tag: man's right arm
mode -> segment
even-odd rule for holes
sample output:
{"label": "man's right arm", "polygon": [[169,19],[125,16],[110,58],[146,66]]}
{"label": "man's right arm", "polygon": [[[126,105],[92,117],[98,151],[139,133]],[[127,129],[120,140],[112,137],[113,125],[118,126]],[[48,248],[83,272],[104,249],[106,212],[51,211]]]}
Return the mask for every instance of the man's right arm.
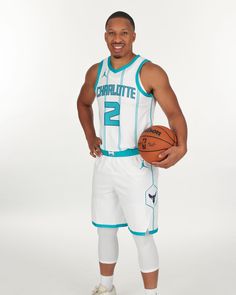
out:
{"label": "man's right arm", "polygon": [[85,81],[81,89],[77,100],[77,104],[78,116],[81,124],[84,131],[85,135],[90,151],[90,155],[94,157],[101,155],[100,147],[101,139],[96,136],[93,120],[93,113],[92,104],[95,98],[95,94],[94,87],[96,80],[98,69],[99,64],[95,64],[89,68],[85,76]]}

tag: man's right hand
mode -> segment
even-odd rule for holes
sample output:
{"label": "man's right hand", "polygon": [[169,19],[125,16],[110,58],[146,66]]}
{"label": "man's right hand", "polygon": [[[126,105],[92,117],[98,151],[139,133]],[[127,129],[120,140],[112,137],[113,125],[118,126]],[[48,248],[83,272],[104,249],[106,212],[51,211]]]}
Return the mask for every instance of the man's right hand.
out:
{"label": "man's right hand", "polygon": [[102,155],[100,147],[101,143],[102,145],[102,140],[98,137],[93,138],[92,140],[88,140],[88,144],[90,151],[90,155],[95,158],[97,157],[95,156],[99,156],[100,157]]}

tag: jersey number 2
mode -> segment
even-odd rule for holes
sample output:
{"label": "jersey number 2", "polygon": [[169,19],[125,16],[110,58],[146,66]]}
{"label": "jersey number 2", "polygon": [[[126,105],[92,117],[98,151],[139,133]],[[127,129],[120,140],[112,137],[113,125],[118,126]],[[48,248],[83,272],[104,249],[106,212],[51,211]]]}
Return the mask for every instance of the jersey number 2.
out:
{"label": "jersey number 2", "polygon": [[[118,115],[120,115],[120,104],[118,102],[106,101],[105,100],[104,107],[104,125],[107,126],[118,126],[120,125],[120,121],[112,118]],[[108,109],[112,109],[108,111],[105,110]]]}

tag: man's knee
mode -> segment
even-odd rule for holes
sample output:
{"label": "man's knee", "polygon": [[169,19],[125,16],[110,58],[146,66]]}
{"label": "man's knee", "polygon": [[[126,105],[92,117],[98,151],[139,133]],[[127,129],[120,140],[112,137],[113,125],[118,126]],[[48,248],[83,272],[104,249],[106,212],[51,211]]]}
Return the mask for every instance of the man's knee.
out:
{"label": "man's knee", "polygon": [[139,262],[140,270],[143,272],[151,272],[156,270],[159,269],[159,257],[157,247],[154,240],[152,235],[148,235],[142,236],[133,235],[137,248]]}
{"label": "man's knee", "polygon": [[98,236],[110,236],[108,237],[116,236],[118,231],[118,228],[105,228],[99,227],[98,226],[97,231]]}

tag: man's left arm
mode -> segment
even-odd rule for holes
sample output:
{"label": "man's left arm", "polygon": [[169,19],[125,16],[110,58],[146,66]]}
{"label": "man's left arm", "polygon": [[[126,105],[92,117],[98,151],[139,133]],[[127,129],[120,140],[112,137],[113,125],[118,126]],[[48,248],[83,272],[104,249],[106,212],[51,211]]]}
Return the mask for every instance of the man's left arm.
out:
{"label": "man's left arm", "polygon": [[168,149],[160,155],[161,161],[152,163],[155,167],[168,168],[172,166],[182,158],[186,154],[187,150],[187,124],[181,109],[178,102],[177,98],[173,90],[170,85],[168,77],[165,71],[159,66],[152,63],[146,63],[149,64],[145,71],[145,80],[147,79],[150,88],[152,93],[167,117],[170,128],[176,133],[177,139],[177,146],[174,146]]}

